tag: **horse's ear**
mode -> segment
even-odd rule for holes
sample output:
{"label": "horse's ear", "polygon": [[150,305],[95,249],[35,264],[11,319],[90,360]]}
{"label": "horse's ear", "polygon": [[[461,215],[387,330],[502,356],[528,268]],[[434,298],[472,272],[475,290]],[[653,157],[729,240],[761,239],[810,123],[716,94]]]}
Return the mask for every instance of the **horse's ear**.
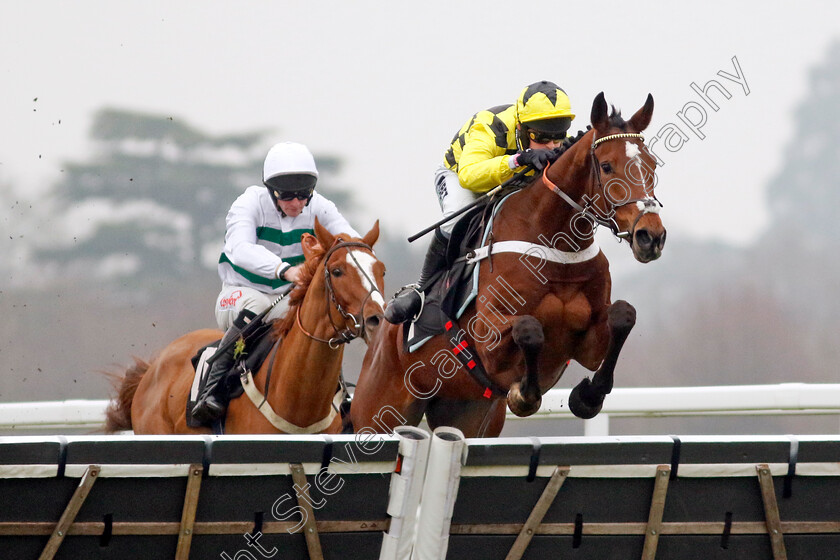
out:
{"label": "horse's ear", "polygon": [[323,250],[317,238],[309,233],[304,233],[301,238],[301,244],[304,255],[307,260],[310,260],[312,256],[323,251]]}
{"label": "horse's ear", "polygon": [[316,216],[314,224],[314,228],[315,234],[322,247],[326,249],[331,248],[336,238],[325,228],[321,224]]}
{"label": "horse's ear", "polygon": [[605,99],[604,92],[600,92],[596,97],[593,102],[591,113],[591,124],[594,129],[602,131],[608,128],[609,121],[608,118],[608,107]]}
{"label": "horse's ear", "polygon": [[636,112],[628,122],[631,129],[638,132],[645,130],[650,123],[652,118],[654,103],[653,96],[649,93],[643,107]]}
{"label": "horse's ear", "polygon": [[379,228],[379,220],[377,219],[374,225],[368,233],[366,233],[362,239],[363,242],[370,247],[374,245],[378,239],[380,231]]}

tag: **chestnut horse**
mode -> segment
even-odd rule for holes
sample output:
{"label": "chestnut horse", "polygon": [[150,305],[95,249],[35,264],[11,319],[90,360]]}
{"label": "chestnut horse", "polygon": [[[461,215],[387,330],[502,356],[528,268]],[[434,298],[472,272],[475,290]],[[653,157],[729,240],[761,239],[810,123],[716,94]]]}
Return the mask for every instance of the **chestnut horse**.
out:
{"label": "chestnut horse", "polygon": [[[260,411],[246,394],[229,402],[225,424],[226,433],[336,433],[342,430],[342,416],[336,413],[333,401],[338,386],[345,343],[361,335],[367,341],[378,328],[383,312],[384,265],[375,257],[372,247],[379,236],[378,222],[361,240],[342,234],[333,236],[315,220],[315,236],[304,234],[301,241],[306,261],[299,284],[291,293],[289,310],[284,318],[276,321],[271,333],[277,340],[271,354],[276,354],[276,359],[267,359],[253,378],[253,386],[267,398]],[[189,333],[172,342],[149,364],[139,361],[126,372],[118,397],[110,404],[106,431],[133,429],[137,434],[171,434],[208,433],[210,428],[191,428],[186,425],[186,405],[194,375],[191,359],[199,349],[221,338],[221,331],[206,329]],[[270,390],[265,394],[265,382],[271,366]],[[280,420],[273,423],[268,420],[272,410]]]}
{"label": "chestnut horse", "polygon": [[[599,413],[605,395],[612,390],[614,369],[620,350],[635,322],[635,309],[625,301],[610,303],[611,281],[608,261],[593,239],[595,222],[608,226],[619,239],[627,239],[635,258],[643,264],[659,258],[667,235],[659,216],[660,205],[653,192],[655,160],[647,150],[641,133],[650,123],[653,111],[653,96],[626,122],[614,108],[610,115],[602,92],[595,98],[591,112],[592,129],[584,134],[532,183],[508,196],[497,210],[481,256],[477,297],[457,321],[466,330],[450,331],[434,337],[410,354],[403,347],[403,325],[385,324],[370,341],[351,406],[353,429],[386,432],[403,423],[417,425],[425,414],[431,428],[443,425],[458,427],[469,437],[499,435],[505,420],[505,404],[518,416],[527,416],[539,410],[542,394],[558,382],[571,358],[595,373],[592,379],[584,378],[573,390],[568,406],[577,417],[590,418]],[[474,379],[454,354],[473,351],[487,370],[487,380]]]}

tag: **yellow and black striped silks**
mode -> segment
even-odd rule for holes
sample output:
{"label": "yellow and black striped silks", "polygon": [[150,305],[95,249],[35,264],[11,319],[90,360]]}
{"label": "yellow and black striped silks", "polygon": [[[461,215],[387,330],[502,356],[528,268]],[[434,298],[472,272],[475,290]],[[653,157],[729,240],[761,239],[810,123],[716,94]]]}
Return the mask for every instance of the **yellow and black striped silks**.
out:
{"label": "yellow and black striped silks", "polygon": [[444,156],[444,165],[457,173],[462,186],[471,191],[481,193],[486,192],[512,177],[514,170],[510,169],[509,158],[523,147],[517,137],[517,124],[557,119],[567,120],[564,131],[574,116],[569,99],[564,90],[552,82],[540,81],[525,87],[520,94],[515,105],[500,105],[477,113],[465,123],[455,136]]}
{"label": "yellow and black striped silks", "polygon": [[476,113],[458,131],[444,157],[444,166],[458,173],[461,186],[475,192],[485,192],[502,183],[513,175],[508,163],[509,157],[517,152],[515,105],[501,105]]}
{"label": "yellow and black striped silks", "polygon": [[538,121],[560,119],[567,118],[570,122],[576,115],[572,112],[570,99],[564,90],[552,82],[542,81],[530,85],[523,89],[517,100],[516,107],[516,119],[519,124],[524,124]]}

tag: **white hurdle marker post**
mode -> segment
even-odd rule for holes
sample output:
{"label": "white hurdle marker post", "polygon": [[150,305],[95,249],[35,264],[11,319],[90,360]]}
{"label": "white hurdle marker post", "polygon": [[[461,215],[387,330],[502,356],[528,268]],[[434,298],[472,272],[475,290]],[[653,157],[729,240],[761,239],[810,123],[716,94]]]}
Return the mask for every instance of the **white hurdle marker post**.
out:
{"label": "white hurdle marker post", "polygon": [[439,427],[433,433],[428,462],[426,481],[422,491],[416,541],[411,557],[412,560],[443,560],[446,556],[449,540],[449,530],[459,485],[465,439],[463,434],[459,429],[448,427]]}
{"label": "white hurdle marker post", "polygon": [[383,535],[383,540],[379,560],[409,560],[415,535],[417,512],[424,484],[430,441],[429,433],[416,427],[402,426],[393,430],[399,439],[398,465],[391,477],[387,512],[391,519],[388,532]]}

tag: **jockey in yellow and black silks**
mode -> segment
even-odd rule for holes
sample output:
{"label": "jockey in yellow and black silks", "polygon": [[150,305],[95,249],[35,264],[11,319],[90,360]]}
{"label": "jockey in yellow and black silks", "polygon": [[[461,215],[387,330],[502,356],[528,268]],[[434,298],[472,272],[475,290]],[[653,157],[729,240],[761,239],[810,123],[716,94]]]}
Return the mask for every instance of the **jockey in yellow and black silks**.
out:
{"label": "jockey in yellow and black silks", "polygon": [[[474,201],[477,197],[501,184],[530,164],[539,172],[555,155],[554,150],[564,139],[574,117],[569,98],[563,89],[551,82],[541,81],[524,87],[514,105],[502,105],[478,112],[469,119],[456,134],[444,156],[443,164],[436,170],[434,184],[443,215],[445,218]],[[418,283],[405,290],[386,307],[385,316],[388,321],[397,324],[414,318],[421,307],[423,292],[429,279],[445,264],[446,247],[456,220],[451,220],[436,229],[426,256]]]}

